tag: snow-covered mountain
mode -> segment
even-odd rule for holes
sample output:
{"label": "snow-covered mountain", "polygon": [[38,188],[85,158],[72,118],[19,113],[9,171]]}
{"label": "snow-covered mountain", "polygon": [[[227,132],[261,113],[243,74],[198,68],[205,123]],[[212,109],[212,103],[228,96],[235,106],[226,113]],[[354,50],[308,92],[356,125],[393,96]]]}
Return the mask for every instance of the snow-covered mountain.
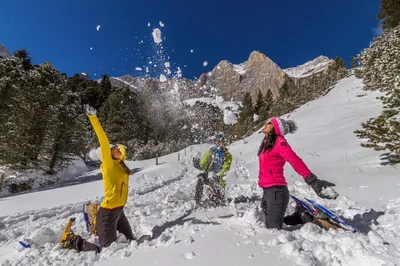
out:
{"label": "snow-covered mountain", "polygon": [[282,70],[290,77],[297,78],[303,78],[307,77],[324,70],[325,69],[331,64],[335,61],[325,56],[319,56],[313,60],[305,63],[296,67],[295,67],[290,68]]}
{"label": "snow-covered mountain", "polygon": [[[381,166],[380,152],[363,148],[353,132],[360,127],[360,123],[378,115],[382,109],[379,92],[364,91],[362,81],[352,76],[342,80],[325,96],[310,102],[285,116],[297,122],[299,128],[296,134],[286,136],[292,147],[318,177],[335,183],[340,196],[335,200],[324,200],[317,197],[287,163],[285,173],[291,194],[313,199],[335,211],[352,225],[359,229],[358,233],[336,230],[325,231],[314,225],[308,224],[297,230],[268,230],[259,222],[261,190],[257,185],[258,168],[257,151],[261,136],[256,133],[229,146],[234,161],[227,177],[227,195],[234,197],[242,196],[254,199],[255,203],[240,203],[229,206],[206,210],[194,210],[193,199],[198,171],[192,165],[192,158],[207,150],[208,145],[191,146],[180,152],[180,162],[176,153],[159,158],[159,165],[155,165],[155,160],[127,162],[129,167],[143,167],[143,170],[131,176],[129,198],[125,212],[135,235],[152,234],[154,239],[139,246],[134,242],[128,245],[122,236],[112,245],[99,254],[61,250],[57,243],[68,217],[75,216],[76,220],[72,230],[93,242],[93,237],[88,236],[81,212],[83,202],[100,198],[103,194],[102,180],[94,182],[0,199],[0,265],[7,265],[196,265],[351,265],[397,265],[400,260],[400,190],[397,168]],[[22,249],[17,242],[28,237],[44,245],[43,249]],[[295,207],[291,201],[287,213],[291,213]]]}
{"label": "snow-covered mountain", "polygon": [[[324,70],[330,64],[334,61],[326,57],[321,56],[300,66],[283,70],[274,62],[270,58],[258,51],[253,51],[249,56],[248,60],[239,64],[234,64],[226,60],[219,62],[210,72],[202,74],[197,80],[193,81],[186,79],[179,79],[181,89],[179,94],[184,101],[193,98],[210,97],[210,95],[223,97],[226,101],[241,101],[246,92],[250,92],[254,100],[259,90],[264,94],[270,89],[275,99],[279,98],[283,92],[281,90],[284,84],[289,84],[291,90],[297,90],[297,79],[303,79],[307,80],[301,83],[309,88],[311,95],[314,88],[328,87],[333,84],[309,84],[318,81],[306,79],[309,77]],[[161,80],[155,79],[145,79],[134,77],[126,74],[125,76],[112,78],[113,85],[131,86],[135,90],[142,88],[146,88],[148,82],[161,87],[171,88],[175,86],[176,80],[172,79]],[[336,73],[331,74],[326,76],[336,77]]]}

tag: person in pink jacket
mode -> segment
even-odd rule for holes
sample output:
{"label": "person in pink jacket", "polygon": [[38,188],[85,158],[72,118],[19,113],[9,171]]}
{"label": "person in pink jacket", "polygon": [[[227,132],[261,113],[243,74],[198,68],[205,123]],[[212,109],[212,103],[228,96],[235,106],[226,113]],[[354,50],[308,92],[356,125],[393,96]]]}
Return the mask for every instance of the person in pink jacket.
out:
{"label": "person in pink jacket", "polygon": [[324,198],[332,198],[331,196],[324,194],[324,189],[331,186],[335,186],[334,184],[326,181],[320,180],[316,177],[297,154],[291,148],[284,136],[289,133],[293,133],[297,130],[297,126],[293,120],[286,120],[279,118],[271,118],[266,123],[262,131],[265,135],[258,152],[259,162],[259,179],[258,184],[263,190],[262,208],[266,218],[266,227],[271,228],[282,229],[284,217],[289,200],[289,194],[286,180],[284,176],[284,166],[287,161],[294,169],[314,190],[319,197]]}

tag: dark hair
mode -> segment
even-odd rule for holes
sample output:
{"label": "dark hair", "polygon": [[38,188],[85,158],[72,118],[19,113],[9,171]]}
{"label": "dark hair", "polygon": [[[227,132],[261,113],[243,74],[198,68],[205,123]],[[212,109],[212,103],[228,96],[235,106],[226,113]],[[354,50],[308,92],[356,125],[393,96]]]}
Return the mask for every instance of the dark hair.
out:
{"label": "dark hair", "polygon": [[263,152],[267,151],[268,150],[272,149],[275,144],[277,136],[275,130],[273,130],[266,136],[265,136],[261,143],[261,144],[258,151],[258,156]]}
{"label": "dark hair", "polygon": [[120,160],[122,161],[119,162],[122,167],[124,168],[125,172],[129,175],[131,171],[130,170],[124,162],[125,161]]}

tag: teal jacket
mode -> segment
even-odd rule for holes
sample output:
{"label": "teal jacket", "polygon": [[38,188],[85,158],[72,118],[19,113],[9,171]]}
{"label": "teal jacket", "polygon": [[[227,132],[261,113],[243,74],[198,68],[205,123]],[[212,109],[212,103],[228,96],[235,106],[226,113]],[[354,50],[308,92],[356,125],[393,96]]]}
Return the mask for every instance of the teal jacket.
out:
{"label": "teal jacket", "polygon": [[[232,156],[229,152],[227,148],[226,148],[222,151],[217,150],[215,147],[213,147],[207,151],[203,156],[200,162],[200,166],[202,170],[206,170],[211,171],[216,173],[220,176],[224,176],[230,169],[232,161]],[[218,156],[222,156],[222,158],[220,157]]]}

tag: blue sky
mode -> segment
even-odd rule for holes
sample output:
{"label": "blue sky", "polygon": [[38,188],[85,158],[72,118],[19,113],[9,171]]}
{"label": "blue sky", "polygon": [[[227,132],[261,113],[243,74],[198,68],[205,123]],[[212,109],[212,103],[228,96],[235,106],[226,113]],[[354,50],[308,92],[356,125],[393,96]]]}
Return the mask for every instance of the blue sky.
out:
{"label": "blue sky", "polygon": [[[366,47],[379,29],[376,16],[379,11],[379,1],[365,0],[338,0],[332,1],[310,0],[305,1],[293,0],[272,1],[268,0],[249,0],[245,1],[225,0],[138,0],[73,0],[65,1],[43,0],[2,0],[0,7],[0,43],[4,44],[11,52],[24,48],[30,53],[34,63],[48,61],[61,71],[71,75],[75,73],[88,72],[93,79],[104,73],[114,76],[121,76],[125,74],[144,75],[144,71],[136,71],[135,67],[144,68],[152,58],[160,58],[156,53],[161,51],[164,59],[170,62],[173,68],[180,67],[185,77],[192,78],[210,70],[221,60],[225,59],[233,63],[245,62],[252,51],[257,50],[267,55],[282,68],[299,65],[320,55],[325,55],[331,58],[339,55],[348,62],[350,57]],[[151,34],[154,27],[160,28],[165,39],[162,43],[162,50],[154,44]],[[150,67],[151,75],[158,75],[162,69]],[[159,27],[159,20],[164,23],[166,27]],[[100,31],[96,30],[96,25],[101,25]],[[204,61],[208,62],[208,66],[203,66]],[[146,25],[151,22],[151,28]]]}

